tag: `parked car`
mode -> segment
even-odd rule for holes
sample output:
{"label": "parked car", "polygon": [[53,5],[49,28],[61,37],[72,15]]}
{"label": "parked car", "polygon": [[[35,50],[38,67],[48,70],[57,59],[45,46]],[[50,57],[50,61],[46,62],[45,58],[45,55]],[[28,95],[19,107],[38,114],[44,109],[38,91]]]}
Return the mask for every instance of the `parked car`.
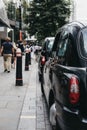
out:
{"label": "parked car", "polygon": [[[43,44],[42,50],[39,56],[39,61],[38,61],[38,75],[39,75],[39,80],[40,82],[43,83],[41,82],[43,80],[43,69],[46,61],[47,61],[51,53],[51,51],[53,46],[54,39],[55,37],[47,37],[44,39],[44,43]],[[41,90],[42,90],[43,93],[43,88],[41,87],[42,88]],[[42,86],[42,85],[41,86]]]}
{"label": "parked car", "polygon": [[87,130],[87,25],[86,27],[83,23],[77,22],[74,22],[67,24],[59,29],[56,35],[53,46],[52,51],[51,57],[49,57],[49,59],[45,64],[43,74],[43,89],[46,101],[50,111],[53,105],[55,104],[56,114],[56,116],[54,117],[56,120],[56,130]]}

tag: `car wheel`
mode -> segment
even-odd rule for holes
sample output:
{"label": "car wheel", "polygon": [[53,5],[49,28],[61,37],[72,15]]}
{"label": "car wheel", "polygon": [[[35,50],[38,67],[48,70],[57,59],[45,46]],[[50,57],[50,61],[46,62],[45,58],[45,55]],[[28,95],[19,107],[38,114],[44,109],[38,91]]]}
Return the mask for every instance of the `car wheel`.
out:
{"label": "car wheel", "polygon": [[43,82],[41,82],[41,91],[44,96],[44,93]]}
{"label": "car wheel", "polygon": [[50,108],[49,115],[50,122],[53,128],[54,127],[56,126],[56,112],[55,103],[53,103]]}
{"label": "car wheel", "polygon": [[38,76],[39,74],[39,82],[41,82],[41,74],[39,72]]}

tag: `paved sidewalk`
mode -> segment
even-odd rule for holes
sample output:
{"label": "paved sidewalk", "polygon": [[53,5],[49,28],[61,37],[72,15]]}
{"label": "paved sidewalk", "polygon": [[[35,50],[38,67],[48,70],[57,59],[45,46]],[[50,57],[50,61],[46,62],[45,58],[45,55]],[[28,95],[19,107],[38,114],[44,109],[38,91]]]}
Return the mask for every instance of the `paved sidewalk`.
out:
{"label": "paved sidewalk", "polygon": [[20,86],[15,86],[16,77],[15,75],[15,71],[16,73],[15,69],[12,69],[10,73],[4,72],[3,65],[3,59],[4,58],[0,57],[0,130],[17,130],[18,128],[19,123],[19,119],[21,112],[22,108],[26,93],[28,85],[29,81],[28,83],[29,76],[25,74],[27,74],[27,72],[23,72],[23,78],[24,82],[23,84],[25,85],[18,87]]}
{"label": "paved sidewalk", "polygon": [[20,118],[20,121],[18,130],[51,130],[51,128],[50,124],[48,120],[48,116],[45,102],[44,98],[43,98],[41,93],[40,84],[38,79],[37,68],[37,63],[34,59],[32,62],[32,64],[30,68],[31,74],[29,80],[30,78],[29,83],[29,84],[26,95],[24,102],[23,108],[22,111]]}
{"label": "paved sidewalk", "polygon": [[1,56],[0,59],[0,97],[0,130],[51,130],[50,124],[48,120],[47,110],[46,109],[45,102],[41,94],[40,85],[38,80],[37,67],[37,63],[33,58],[32,61],[32,65],[29,66],[29,71],[25,71],[24,68],[24,55],[23,58],[23,86],[15,86],[15,69],[13,69],[12,68],[11,73],[4,73],[3,70],[3,60]]}

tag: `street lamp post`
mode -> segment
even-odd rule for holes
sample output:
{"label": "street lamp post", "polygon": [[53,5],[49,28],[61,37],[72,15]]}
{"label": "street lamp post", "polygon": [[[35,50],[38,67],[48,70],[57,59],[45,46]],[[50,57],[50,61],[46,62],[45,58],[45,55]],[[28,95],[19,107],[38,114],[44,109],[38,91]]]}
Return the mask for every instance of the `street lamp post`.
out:
{"label": "street lamp post", "polygon": [[19,40],[23,41],[22,40],[22,24],[21,11],[21,0],[20,0],[19,7]]}

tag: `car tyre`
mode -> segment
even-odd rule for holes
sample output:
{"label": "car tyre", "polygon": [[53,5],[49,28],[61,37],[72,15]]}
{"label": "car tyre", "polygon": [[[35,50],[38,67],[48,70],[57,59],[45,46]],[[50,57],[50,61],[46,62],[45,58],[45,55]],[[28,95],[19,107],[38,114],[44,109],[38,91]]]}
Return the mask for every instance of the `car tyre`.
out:
{"label": "car tyre", "polygon": [[50,122],[53,128],[55,128],[56,124],[56,112],[55,103],[53,103],[49,109],[49,116]]}
{"label": "car tyre", "polygon": [[39,77],[39,82],[41,82],[41,75],[42,74],[38,73]]}
{"label": "car tyre", "polygon": [[41,91],[44,97],[44,93],[43,82],[41,82]]}

